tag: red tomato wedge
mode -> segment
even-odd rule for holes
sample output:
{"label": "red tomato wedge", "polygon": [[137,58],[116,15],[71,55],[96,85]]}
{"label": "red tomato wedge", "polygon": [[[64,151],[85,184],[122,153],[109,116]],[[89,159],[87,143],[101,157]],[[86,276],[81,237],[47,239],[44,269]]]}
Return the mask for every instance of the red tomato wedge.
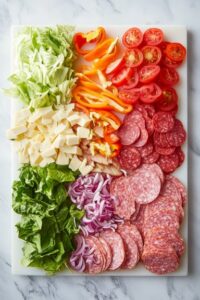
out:
{"label": "red tomato wedge", "polygon": [[159,110],[164,111],[171,111],[176,110],[176,108],[178,104],[178,96],[175,90],[171,87],[165,87],[162,89],[162,93],[159,100],[156,104],[156,108]]}
{"label": "red tomato wedge", "polygon": [[166,48],[166,55],[169,56],[167,57],[173,61],[178,62],[182,62],[185,58],[186,54],[186,50],[184,46],[182,44],[178,43],[169,43]]}
{"label": "red tomato wedge", "polygon": [[160,67],[157,65],[146,65],[148,66],[144,66],[140,69],[139,74],[139,79],[141,83],[145,83],[146,84],[151,82],[157,77],[160,72]]}
{"label": "red tomato wedge", "polygon": [[159,47],[163,53],[165,52],[166,48],[169,43],[168,41],[163,41],[159,46]]}
{"label": "red tomato wedge", "polygon": [[149,29],[145,31],[144,36],[144,42],[148,45],[149,45],[155,46],[161,44],[163,41],[164,35],[162,30],[158,28],[149,28]]}
{"label": "red tomato wedge", "polygon": [[162,56],[162,52],[161,51],[158,47],[154,46],[144,46],[142,49],[142,51],[144,59],[144,63],[147,64],[158,64],[160,61]]}
{"label": "red tomato wedge", "polygon": [[184,61],[177,62],[173,61],[165,55],[163,55],[161,62],[164,66],[171,68],[175,68],[179,67],[182,63]]}
{"label": "red tomato wedge", "polygon": [[127,82],[130,78],[131,77],[133,72],[132,68],[124,67],[120,70],[120,71],[113,76],[111,80],[113,84],[114,85],[118,87],[123,85],[123,84],[127,83]]}
{"label": "red tomato wedge", "polygon": [[136,28],[131,28],[125,32],[122,38],[122,42],[125,47],[131,49],[137,47],[141,44],[143,39],[143,35],[140,29],[135,27]]}
{"label": "red tomato wedge", "polygon": [[129,67],[137,67],[142,64],[143,60],[143,56],[142,51],[137,48],[133,48],[135,49],[127,50],[125,53],[124,57],[126,66]]}
{"label": "red tomato wedge", "polygon": [[131,89],[136,87],[139,82],[139,76],[138,72],[136,68],[131,69],[133,70],[133,72],[130,78],[127,82],[126,85],[123,86],[124,89]]}
{"label": "red tomato wedge", "polygon": [[125,102],[127,103],[134,104],[139,98],[140,94],[140,90],[139,88],[135,88],[135,89],[128,90],[124,89],[121,89],[119,92],[119,98]]}
{"label": "red tomato wedge", "polygon": [[161,88],[156,84],[155,83],[151,83],[153,84],[143,85],[140,89],[140,100],[145,103],[152,103],[154,102],[161,96],[162,92]]}
{"label": "red tomato wedge", "polygon": [[119,71],[119,70],[124,64],[124,58],[122,58],[124,57],[120,58],[116,60],[110,64],[108,66],[106,69],[105,73],[108,75],[112,73],[114,73],[118,71]]}
{"label": "red tomato wedge", "polygon": [[159,76],[160,82],[164,84],[165,85],[171,86],[177,84],[179,81],[179,75],[175,69],[174,68],[162,67]]}

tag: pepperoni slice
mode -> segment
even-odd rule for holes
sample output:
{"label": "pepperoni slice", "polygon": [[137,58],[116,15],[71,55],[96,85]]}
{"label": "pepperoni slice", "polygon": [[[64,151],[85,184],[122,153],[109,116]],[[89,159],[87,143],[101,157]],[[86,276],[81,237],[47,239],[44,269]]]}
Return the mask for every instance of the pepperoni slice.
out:
{"label": "pepperoni slice", "polygon": [[179,164],[179,159],[177,154],[175,153],[168,155],[161,155],[157,163],[158,163],[158,164],[161,168],[164,171],[162,172],[169,173],[174,172],[177,168]]}
{"label": "pepperoni slice", "polygon": [[121,144],[124,145],[130,145],[132,144],[139,138],[140,134],[140,128],[134,123],[129,122],[128,124],[124,124],[123,127],[122,125],[118,131],[118,135],[120,138]]}
{"label": "pepperoni slice", "polygon": [[[130,237],[135,241],[138,247],[140,255],[141,253],[142,255],[143,249],[143,240],[141,235],[139,231],[135,225],[128,223],[124,223],[126,224],[122,224],[118,226],[118,230],[122,231],[126,231],[128,232]],[[122,238],[124,237],[121,234]]]}
{"label": "pepperoni slice", "polygon": [[139,127],[141,128],[139,129],[145,128],[145,121],[143,117],[142,113],[136,110],[133,110],[133,111],[126,115],[124,119],[124,124],[127,124],[134,123]]}
{"label": "pepperoni slice", "polygon": [[147,143],[149,135],[148,134],[147,130],[144,128],[142,128],[140,134],[141,132],[140,137],[134,144],[135,147],[141,147],[145,145]]}
{"label": "pepperoni slice", "polygon": [[186,139],[186,133],[182,123],[180,120],[177,119],[176,118],[174,127],[172,131],[166,133],[166,138],[170,146],[177,147],[183,145]]}
{"label": "pepperoni slice", "polygon": [[125,250],[123,241],[121,237],[117,232],[113,232],[112,230],[105,230],[107,231],[103,231],[100,235],[108,244],[110,247],[112,254],[112,261],[108,269],[111,270],[115,270],[119,268],[123,263],[125,258]]}
{"label": "pepperoni slice", "polygon": [[140,166],[141,162],[141,156],[139,152],[135,147],[131,145],[132,146],[123,147],[120,152],[119,155],[119,162],[122,169],[129,170],[134,170]]}
{"label": "pepperoni slice", "polygon": [[160,155],[158,154],[160,153],[158,153],[154,151],[155,152],[153,152],[150,154],[142,158],[144,159],[142,160],[144,164],[152,164],[158,161]]}
{"label": "pepperoni slice", "polygon": [[140,147],[137,147],[138,152],[139,151],[142,158],[147,156],[151,154],[152,153],[154,148],[152,142],[151,141],[147,142],[144,146]]}
{"label": "pepperoni slice", "polygon": [[178,147],[177,149],[176,147],[176,152],[179,158],[179,166],[181,166],[185,159],[185,155],[181,148],[182,147]]}
{"label": "pepperoni slice", "polygon": [[98,238],[103,247],[104,253],[105,258],[106,256],[105,266],[105,270],[107,270],[110,265],[112,261],[112,255],[110,247],[108,244],[103,238],[99,237]]}
{"label": "pepperoni slice", "polygon": [[140,209],[138,215],[137,213],[137,218],[133,218],[133,220],[131,217],[131,223],[136,226],[139,231],[143,237],[143,232],[144,218],[145,210],[147,205],[140,205]]}
{"label": "pepperoni slice", "polygon": [[[176,177],[171,175],[167,175],[166,178],[167,182],[174,186],[174,184],[177,190],[179,194],[180,193],[182,201],[182,206],[184,207],[187,201],[187,192],[185,187],[181,181]],[[166,190],[165,188],[165,192],[166,194]]]}
{"label": "pepperoni slice", "polygon": [[153,119],[152,118],[153,122],[155,131],[162,133],[165,133],[171,131],[173,128],[175,123],[174,118],[170,113],[166,112],[156,112],[158,113],[154,114]]}
{"label": "pepperoni slice", "polygon": [[143,168],[148,170],[152,170],[152,172],[155,172],[159,178],[162,184],[164,183],[165,178],[163,172],[159,166],[157,164],[153,163],[154,164],[143,164],[142,168],[143,166]]}
{"label": "pepperoni slice", "polygon": [[169,148],[173,145],[170,145],[166,137],[166,135],[169,133],[164,133],[154,132],[153,138],[154,140],[154,144],[160,147],[165,148]]}
{"label": "pepperoni slice", "polygon": [[155,151],[161,155],[169,155],[174,153],[176,149],[176,147],[164,148],[166,147],[161,147],[157,145],[155,145]]}
{"label": "pepperoni slice", "polygon": [[87,244],[90,249],[94,249],[93,252],[93,261],[91,262],[87,262],[86,260],[86,267],[85,271],[91,274],[97,274],[105,270],[105,259],[104,255],[102,251],[102,246],[97,238],[93,236],[89,236],[85,238],[86,246]]}

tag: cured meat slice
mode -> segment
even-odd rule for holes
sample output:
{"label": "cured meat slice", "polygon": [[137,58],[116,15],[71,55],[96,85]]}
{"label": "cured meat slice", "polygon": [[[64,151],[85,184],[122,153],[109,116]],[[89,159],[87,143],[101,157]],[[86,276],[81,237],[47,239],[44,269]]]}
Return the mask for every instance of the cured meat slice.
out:
{"label": "cured meat slice", "polygon": [[159,227],[156,227],[149,231],[147,235],[145,237],[145,247],[147,248],[153,246],[157,247],[162,249],[167,248],[168,245],[172,246],[176,252],[179,257],[183,255],[184,254],[185,246],[184,240],[181,237],[176,230],[167,228],[164,229]]}
{"label": "cured meat slice", "polygon": [[166,137],[166,134],[168,133],[164,133],[154,132],[153,139],[154,137],[154,144],[163,148],[171,148],[171,146],[168,141]]}
{"label": "cured meat slice", "polygon": [[160,196],[169,197],[175,202],[178,204],[176,205],[182,206],[182,197],[181,193],[177,187],[175,183],[171,178],[171,176],[167,175],[165,181],[164,185],[162,187],[160,194]]}
{"label": "cured meat slice", "polygon": [[170,113],[166,112],[158,112],[154,114],[153,118],[154,130],[161,133],[165,133],[171,131],[173,128],[175,123],[174,118]]}
{"label": "cured meat slice", "polygon": [[173,247],[168,247],[168,249],[161,249],[152,246],[150,249],[144,250],[142,257],[143,262],[145,267],[150,271],[152,272],[160,275],[165,274],[176,271],[179,266],[179,259]]}
{"label": "cured meat slice", "polygon": [[157,145],[155,145],[155,151],[161,155],[169,155],[174,153],[176,149],[176,147],[172,147],[168,148],[164,147],[161,147]]}
{"label": "cured meat slice", "polygon": [[124,243],[125,251],[125,259],[123,264],[122,267],[123,268],[133,269],[139,261],[140,257],[137,244],[130,229],[130,226],[128,226],[124,224],[118,227],[118,232],[122,238]]}
{"label": "cured meat slice", "polygon": [[170,130],[172,131],[166,133],[166,138],[169,144],[170,145],[174,147],[178,147],[184,144],[184,143],[186,139],[186,133],[182,123],[180,120],[176,119],[175,122],[173,130]]}
{"label": "cured meat slice", "polygon": [[140,135],[140,137],[134,144],[135,147],[141,147],[145,145],[147,143],[149,135],[148,134],[147,130],[145,128],[141,128]]}
{"label": "cured meat slice", "polygon": [[147,131],[149,136],[153,136],[152,135],[154,132],[154,125],[152,119],[148,117],[145,117],[145,122]]}
{"label": "cured meat slice", "polygon": [[145,164],[153,164],[157,162],[160,156],[160,154],[154,151],[152,153],[144,157],[143,156],[142,162]]}
{"label": "cured meat slice", "polygon": [[141,162],[141,156],[139,152],[135,147],[131,145],[132,146],[123,147],[120,152],[119,157],[119,162],[122,169],[129,170],[134,170],[138,168],[140,166]]}
{"label": "cured meat slice", "polygon": [[145,128],[145,121],[141,112],[134,110],[133,111],[126,115],[124,119],[124,124],[128,124],[133,123],[137,125],[137,126],[141,128],[139,129]]}
{"label": "cured meat slice", "polygon": [[166,177],[166,181],[167,179],[170,184],[171,181],[171,184],[174,183],[176,188],[181,196],[182,202],[182,206],[184,207],[187,201],[187,192],[185,187],[181,181],[176,177],[171,175],[169,175]]}
{"label": "cured meat slice", "polygon": [[152,118],[153,118],[153,117],[155,113],[155,109],[153,105],[149,104],[143,104],[144,109],[145,109],[148,114],[149,117]]}
{"label": "cured meat slice", "polygon": [[152,153],[154,148],[152,142],[150,141],[148,141],[144,146],[140,147],[137,148],[138,152],[139,151],[142,158],[151,154]]}
{"label": "cured meat slice", "polygon": [[140,209],[138,214],[137,217],[138,218],[132,219],[131,217],[131,223],[136,226],[139,231],[143,237],[143,232],[144,218],[145,210],[147,205],[140,205]]}
{"label": "cured meat slice", "polygon": [[116,197],[114,204],[115,214],[119,215],[118,216],[127,220],[129,220],[132,214],[134,214],[136,209],[135,204],[135,202],[132,195],[129,191],[127,187],[129,183],[128,177],[126,177],[122,176],[111,181],[110,190],[111,195]]}
{"label": "cured meat slice", "polygon": [[134,143],[140,136],[140,129],[134,122],[130,122],[127,124],[122,125],[118,131],[118,135],[120,139],[122,145],[130,145]]}
{"label": "cured meat slice", "polygon": [[168,155],[161,155],[159,158],[158,162],[157,162],[158,164],[165,173],[170,173],[175,171],[179,164],[179,159],[177,154],[175,153]]}
{"label": "cured meat slice", "polygon": [[182,147],[178,147],[177,149],[176,147],[176,154],[178,155],[179,159],[179,166],[181,166],[185,159],[185,155],[181,148]]}
{"label": "cured meat slice", "polygon": [[123,232],[125,232],[129,235],[131,239],[134,239],[138,247],[140,255],[143,251],[143,240],[141,234],[135,225],[134,225],[130,223],[126,222],[126,223],[118,225],[118,231],[122,237],[123,239]]}
{"label": "cured meat slice", "polygon": [[112,259],[112,255],[110,247],[108,244],[103,238],[99,237],[98,238],[103,247],[104,252],[104,256],[106,257],[104,270],[107,270],[111,263]]}
{"label": "cured meat slice", "polygon": [[145,169],[149,169],[153,171],[157,174],[160,179],[161,183],[163,183],[165,179],[164,176],[163,172],[159,166],[157,164],[153,163],[154,164],[143,164],[142,168],[143,167]]}
{"label": "cured meat slice", "polygon": [[123,241],[121,237],[117,232],[113,232],[112,230],[106,230],[101,233],[100,236],[101,237],[107,242],[110,247],[112,255],[112,261],[108,269],[111,270],[115,270],[119,268],[123,263],[125,258],[125,250]]}
{"label": "cured meat slice", "polygon": [[89,237],[85,237],[85,241],[89,248],[92,249],[93,249],[93,260],[89,262],[86,259],[86,266],[85,271],[88,273],[93,274],[97,274],[105,270],[105,257],[102,248],[102,246],[97,238],[93,236],[87,236]]}
{"label": "cured meat slice", "polygon": [[133,221],[137,219],[140,209],[140,207],[141,205],[137,203],[135,203],[135,212],[132,214],[130,219]]}
{"label": "cured meat slice", "polygon": [[146,204],[151,202],[156,199],[159,194],[161,187],[161,183],[159,178],[156,173],[152,170],[141,167],[141,168],[136,170],[130,177],[129,175],[129,186],[127,187],[132,195],[136,202],[140,204]]}

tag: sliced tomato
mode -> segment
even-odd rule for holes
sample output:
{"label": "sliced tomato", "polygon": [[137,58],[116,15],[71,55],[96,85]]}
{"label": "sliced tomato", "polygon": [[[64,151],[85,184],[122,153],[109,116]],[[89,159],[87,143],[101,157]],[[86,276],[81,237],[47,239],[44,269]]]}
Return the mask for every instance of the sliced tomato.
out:
{"label": "sliced tomato", "polygon": [[140,29],[135,27],[133,28],[131,28],[125,32],[122,38],[122,42],[124,46],[130,49],[137,47],[141,44],[143,39],[143,35]]}
{"label": "sliced tomato", "polygon": [[163,41],[164,35],[162,30],[158,28],[149,28],[149,29],[145,31],[144,36],[144,42],[148,45],[149,45],[155,46],[161,44]]}
{"label": "sliced tomato", "polygon": [[146,65],[148,66],[144,66],[140,69],[139,74],[139,79],[141,83],[145,83],[146,84],[151,82],[157,77],[160,72],[160,67],[157,65]]}
{"label": "sliced tomato", "polygon": [[166,54],[168,57],[170,59],[176,62],[181,62],[185,59],[186,53],[186,49],[182,44],[178,43],[169,43],[166,48]]}
{"label": "sliced tomato", "polygon": [[159,100],[156,104],[156,108],[159,110],[164,111],[170,111],[175,110],[178,104],[178,96],[175,90],[171,87],[166,87],[162,88],[162,93]]}
{"label": "sliced tomato", "polygon": [[124,64],[124,58],[122,58],[124,57],[120,58],[116,60],[110,64],[108,66],[106,69],[105,73],[108,75],[112,73],[114,73],[118,71],[119,71],[119,70]]}
{"label": "sliced tomato", "polygon": [[124,57],[126,66],[129,67],[137,67],[142,64],[143,60],[143,56],[142,51],[137,48],[133,48],[135,49],[127,50],[125,53]]}
{"label": "sliced tomato", "polygon": [[158,47],[154,46],[144,46],[142,49],[142,51],[144,59],[144,63],[147,64],[158,64],[160,61],[162,56],[162,52],[161,51]]}
{"label": "sliced tomato", "polygon": [[119,87],[120,86],[126,83],[127,83],[127,82],[131,77],[133,72],[132,68],[127,67],[123,67],[122,69],[113,76],[111,80],[114,85]]}
{"label": "sliced tomato", "polygon": [[138,88],[134,88],[130,90],[124,89],[120,89],[119,94],[119,98],[125,102],[128,103],[133,104],[138,101],[138,100],[140,96],[140,89]]}
{"label": "sliced tomato", "polygon": [[164,84],[165,85],[171,86],[177,84],[179,81],[179,75],[175,69],[174,68],[162,67],[159,76],[160,82]]}
{"label": "sliced tomato", "polygon": [[159,47],[164,54],[166,49],[166,48],[169,43],[168,41],[163,41],[159,46]]}
{"label": "sliced tomato", "polygon": [[161,88],[156,84],[155,83],[151,83],[153,84],[143,85],[140,89],[140,100],[145,103],[152,103],[154,102],[161,96],[162,92]]}
{"label": "sliced tomato", "polygon": [[170,59],[165,55],[163,55],[162,58],[161,63],[165,66],[171,68],[175,68],[179,67],[182,63],[184,61],[178,62],[173,61]]}
{"label": "sliced tomato", "polygon": [[127,81],[126,85],[123,86],[124,89],[130,89],[134,88],[138,85],[139,81],[139,75],[137,69],[138,68],[133,68],[133,72],[129,80]]}

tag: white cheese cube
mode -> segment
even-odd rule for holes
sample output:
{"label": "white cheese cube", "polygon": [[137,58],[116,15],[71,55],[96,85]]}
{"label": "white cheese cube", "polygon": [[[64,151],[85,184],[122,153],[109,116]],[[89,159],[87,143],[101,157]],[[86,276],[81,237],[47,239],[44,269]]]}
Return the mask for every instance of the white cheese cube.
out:
{"label": "white cheese cube", "polygon": [[80,147],[76,146],[64,146],[62,149],[62,151],[68,154],[71,154],[82,155],[82,151]]}
{"label": "white cheese cube", "polygon": [[33,123],[40,119],[40,118],[51,114],[53,111],[51,107],[43,107],[45,108],[40,108],[35,110],[30,116],[28,120],[31,123]]}
{"label": "white cheese cube", "polygon": [[61,133],[66,129],[66,125],[62,124],[58,125],[58,126],[54,128],[54,133],[57,135]]}
{"label": "white cheese cube", "polygon": [[45,150],[50,148],[52,145],[50,139],[48,137],[41,143],[40,148],[40,150],[41,152],[45,151]]}
{"label": "white cheese cube", "polygon": [[25,108],[15,112],[14,119],[14,124],[18,125],[25,121],[27,121],[31,114],[31,112],[29,108]]}
{"label": "white cheese cube", "polygon": [[56,154],[56,150],[53,148],[51,147],[41,153],[42,157],[44,158],[54,156]]}
{"label": "white cheese cube", "polygon": [[83,176],[86,175],[92,171],[94,167],[92,165],[88,165],[86,166],[87,161],[88,160],[84,159],[79,168],[79,170]]}
{"label": "white cheese cube", "polygon": [[31,165],[38,165],[42,159],[42,158],[39,152],[35,151],[30,155],[30,161]]}
{"label": "white cheese cube", "polygon": [[55,139],[52,145],[53,147],[58,149],[59,148],[63,146],[66,140],[66,139],[67,138],[62,135],[58,135]]}
{"label": "white cheese cube", "polygon": [[72,113],[75,107],[75,104],[73,103],[71,103],[65,106],[65,111],[67,116],[71,114],[69,113]]}
{"label": "white cheese cube", "polygon": [[21,164],[25,164],[30,162],[29,159],[28,155],[24,155],[24,153],[20,152],[18,153],[19,161]]}
{"label": "white cheese cube", "polygon": [[25,126],[18,126],[14,127],[10,129],[7,130],[6,134],[7,138],[12,140],[17,138],[18,136],[19,135],[26,132],[27,131],[27,127]]}
{"label": "white cheese cube", "polygon": [[89,117],[84,113],[79,113],[79,118],[77,124],[80,126],[85,127],[89,125],[91,121]]}
{"label": "white cheese cube", "polygon": [[70,146],[77,145],[79,144],[80,140],[78,136],[74,135],[67,135],[66,138],[66,144]]}
{"label": "white cheese cube", "polygon": [[89,138],[90,134],[90,130],[87,128],[82,127],[78,127],[77,130],[77,136],[80,138]]}
{"label": "white cheese cube", "polygon": [[43,158],[39,164],[40,167],[44,167],[49,164],[55,162],[55,160],[53,158],[49,157],[47,158]]}
{"label": "white cheese cube", "polygon": [[62,152],[59,152],[58,156],[57,157],[56,163],[60,165],[68,165],[69,163],[69,156]]}
{"label": "white cheese cube", "polygon": [[41,124],[44,125],[50,125],[52,123],[52,119],[48,118],[42,118],[41,120]]}
{"label": "white cheese cube", "polygon": [[80,118],[79,114],[78,113],[74,113],[70,115],[70,117],[69,115],[67,119],[68,121],[71,125],[72,126],[76,125],[76,123],[77,125]]}
{"label": "white cheese cube", "polygon": [[81,164],[82,163],[76,155],[74,156],[73,157],[71,161],[70,160],[69,168],[73,171],[74,171],[78,170]]}

